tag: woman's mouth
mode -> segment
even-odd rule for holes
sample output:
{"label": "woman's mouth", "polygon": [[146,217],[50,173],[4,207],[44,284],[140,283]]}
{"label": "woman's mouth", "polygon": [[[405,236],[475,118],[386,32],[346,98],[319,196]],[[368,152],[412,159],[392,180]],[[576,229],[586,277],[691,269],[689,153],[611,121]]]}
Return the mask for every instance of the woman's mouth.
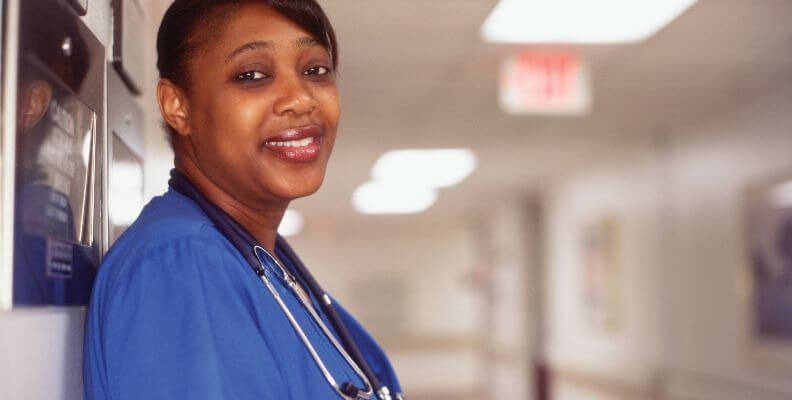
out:
{"label": "woman's mouth", "polygon": [[265,147],[279,158],[285,161],[303,163],[315,161],[319,156],[321,148],[322,142],[323,129],[318,126],[312,125],[288,130],[268,139],[264,143]]}

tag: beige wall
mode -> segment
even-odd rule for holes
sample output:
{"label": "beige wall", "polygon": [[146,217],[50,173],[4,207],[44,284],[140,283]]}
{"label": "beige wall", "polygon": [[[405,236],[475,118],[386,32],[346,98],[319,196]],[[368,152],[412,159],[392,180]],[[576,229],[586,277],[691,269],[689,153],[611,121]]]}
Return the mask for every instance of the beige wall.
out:
{"label": "beige wall", "polygon": [[389,354],[411,399],[423,399],[453,395],[472,399],[481,382],[478,377],[482,357],[479,328],[483,301],[474,281],[473,271],[476,267],[476,238],[472,225],[468,221],[444,220],[426,224],[394,225],[388,228],[338,230],[334,229],[317,229],[293,238],[289,241],[320,283],[367,327]]}
{"label": "beige wall", "polygon": [[[327,290],[334,294],[377,338],[389,354],[410,399],[470,399],[483,400],[528,397],[532,389],[530,353],[538,351],[539,325],[537,306],[542,283],[536,278],[539,268],[535,244],[538,209],[517,198],[494,202],[488,211],[463,219],[444,219],[428,221],[419,217],[373,217],[371,228],[314,229],[293,238],[290,242]],[[388,223],[401,218],[410,219],[411,223]]]}
{"label": "beige wall", "polygon": [[[635,148],[626,155],[616,154],[581,173],[553,186],[545,195],[546,275],[546,356],[556,372],[566,375],[584,375],[596,380],[607,379],[612,385],[639,388],[649,387],[662,350],[662,309],[659,299],[663,265],[658,259],[659,223],[658,219],[657,162],[651,139]],[[619,272],[615,281],[616,287],[605,291],[619,290],[621,294],[616,304],[607,310],[615,322],[604,324],[599,322],[585,306],[583,293],[586,282],[583,272],[583,230],[604,218],[610,218],[616,225],[616,244],[613,250]],[[579,389],[560,384],[555,392],[559,399],[579,399]]]}
{"label": "beige wall", "polygon": [[669,369],[670,397],[684,399],[776,399],[792,397],[792,352],[786,352],[786,368],[775,369],[758,357],[747,341],[747,325],[741,311],[746,303],[740,291],[748,259],[744,241],[743,206],[747,188],[770,178],[792,171],[792,131],[792,80],[786,80],[788,84],[773,88],[763,95],[746,97],[744,106],[710,123],[691,129],[687,134],[675,136],[670,159],[671,183],[669,212],[672,242],[669,248],[669,282],[673,295],[667,298],[671,311],[668,322],[669,352],[665,361]]}
{"label": "beige wall", "polygon": [[[776,399],[792,397],[791,370],[772,369],[757,360],[747,342],[740,280],[746,269],[742,209],[746,187],[782,172],[792,170],[792,132],[792,85],[782,85],[755,95],[745,95],[737,108],[702,123],[668,134],[666,140],[648,139],[644,145],[614,155],[553,185],[545,198],[547,210],[547,283],[548,347],[550,358],[560,375],[556,382],[556,399],[617,399],[651,395],[672,399]],[[622,268],[622,325],[617,331],[602,333],[588,327],[580,300],[581,266],[579,243],[581,227],[590,219],[609,214],[617,217],[621,227],[619,258]]]}

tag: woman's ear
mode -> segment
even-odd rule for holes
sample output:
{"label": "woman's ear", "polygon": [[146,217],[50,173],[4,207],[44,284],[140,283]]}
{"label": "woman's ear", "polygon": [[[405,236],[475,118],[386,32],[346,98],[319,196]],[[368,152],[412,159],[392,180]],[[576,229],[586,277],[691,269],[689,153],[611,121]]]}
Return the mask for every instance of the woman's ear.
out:
{"label": "woman's ear", "polygon": [[189,114],[189,109],[187,100],[184,91],[167,79],[160,79],[157,88],[157,97],[161,113],[166,122],[181,136],[188,136],[191,132],[190,126],[188,118]]}
{"label": "woman's ear", "polygon": [[27,131],[38,123],[44,115],[49,107],[52,97],[52,87],[49,82],[42,80],[35,80],[26,87],[19,108],[21,118],[20,119],[22,130]]}

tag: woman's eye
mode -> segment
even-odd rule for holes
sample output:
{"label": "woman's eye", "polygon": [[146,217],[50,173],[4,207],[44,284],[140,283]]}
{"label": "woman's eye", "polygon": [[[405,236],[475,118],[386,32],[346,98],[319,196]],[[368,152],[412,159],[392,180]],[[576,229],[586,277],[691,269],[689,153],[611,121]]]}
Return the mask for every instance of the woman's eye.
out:
{"label": "woman's eye", "polygon": [[313,66],[315,67],[311,67],[304,71],[304,75],[325,75],[329,74],[330,70],[329,68],[322,66]]}
{"label": "woman's eye", "polygon": [[246,71],[236,76],[236,80],[241,81],[257,81],[263,79],[267,77],[264,73],[257,71]]}

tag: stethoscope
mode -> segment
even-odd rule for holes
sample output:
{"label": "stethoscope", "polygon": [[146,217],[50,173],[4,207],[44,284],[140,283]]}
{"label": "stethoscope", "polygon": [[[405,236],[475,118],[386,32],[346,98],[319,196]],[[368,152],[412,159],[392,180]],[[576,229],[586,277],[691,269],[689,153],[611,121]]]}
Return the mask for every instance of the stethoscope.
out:
{"label": "stethoscope", "polygon": [[[309,291],[321,299],[319,303],[344,345],[341,345],[325,324],[314,308],[309,294],[305,292],[296,278],[280,261],[264,248],[243,228],[227,214],[208,200],[182,173],[174,169],[171,173],[170,185],[178,192],[195,201],[222,234],[226,237],[245,259],[273,296],[322,373],[328,383],[341,398],[352,400],[371,400],[376,392],[378,400],[405,400],[401,393],[391,394],[389,388],[380,382],[363,356],[334,306],[330,296],[323,290],[286,242],[279,236],[276,245],[291,260],[296,271],[303,279]],[[351,382],[338,383],[332,375],[277,290],[272,283],[268,265],[277,267],[276,274],[296,296],[338,352],[364,383],[365,388],[359,388]]]}

